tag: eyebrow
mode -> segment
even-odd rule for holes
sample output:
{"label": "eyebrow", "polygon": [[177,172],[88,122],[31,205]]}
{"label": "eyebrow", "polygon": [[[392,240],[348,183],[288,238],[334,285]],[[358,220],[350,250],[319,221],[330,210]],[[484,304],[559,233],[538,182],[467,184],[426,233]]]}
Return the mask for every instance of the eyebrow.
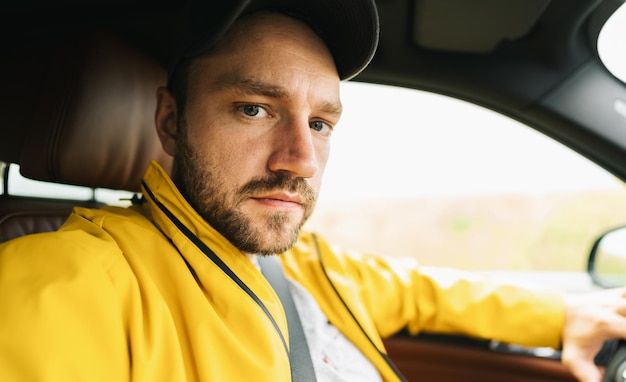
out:
{"label": "eyebrow", "polygon": [[[215,84],[218,89],[231,89],[245,94],[254,95],[260,95],[275,98],[289,98],[289,92],[284,87],[270,84],[262,81],[247,78],[243,78],[233,73],[227,73],[216,80]],[[341,103],[337,102],[325,102],[321,105],[321,109],[325,112],[338,115],[341,115],[343,109]]]}
{"label": "eyebrow", "polygon": [[253,79],[243,78],[234,73],[230,72],[219,77],[215,82],[215,86],[219,89],[232,89],[244,93],[254,95],[261,95],[276,98],[288,98],[288,93],[285,88]]}

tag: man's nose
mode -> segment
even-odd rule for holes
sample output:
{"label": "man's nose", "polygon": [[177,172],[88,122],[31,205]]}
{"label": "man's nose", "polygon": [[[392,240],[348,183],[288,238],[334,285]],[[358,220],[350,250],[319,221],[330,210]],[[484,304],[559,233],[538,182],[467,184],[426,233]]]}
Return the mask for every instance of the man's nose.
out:
{"label": "man's nose", "polygon": [[274,149],[268,163],[269,170],[273,172],[287,172],[296,177],[309,178],[313,177],[318,171],[318,160],[316,153],[314,142],[314,138],[308,120],[304,121],[292,121],[281,126],[276,131],[274,141]]}

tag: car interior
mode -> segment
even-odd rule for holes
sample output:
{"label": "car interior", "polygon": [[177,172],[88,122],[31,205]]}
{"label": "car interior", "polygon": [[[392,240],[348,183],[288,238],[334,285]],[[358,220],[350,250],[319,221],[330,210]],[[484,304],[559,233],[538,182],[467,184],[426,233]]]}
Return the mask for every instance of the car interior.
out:
{"label": "car interior", "polygon": [[[109,0],[88,6],[78,2],[57,0],[3,5],[5,18],[16,21],[11,28],[2,26],[3,58],[0,62],[2,72],[0,162],[19,165],[23,177],[54,183],[139,192],[141,178],[149,161],[155,159],[167,170],[172,161],[161,149],[153,124],[156,88],[166,83],[168,56],[174,48],[185,2],[137,0],[130,4]],[[622,2],[607,0],[481,0],[377,0],[381,21],[381,45],[370,67],[353,80],[421,89],[470,101],[522,121],[593,160],[622,180],[626,180],[626,133],[624,117],[614,112],[614,100],[626,100],[626,86],[605,70],[594,49],[600,27]],[[385,342],[389,355],[408,380],[451,381],[460,379],[474,381],[575,381],[574,377],[559,363],[558,352],[547,353],[498,344],[488,340],[426,334],[415,337],[400,333]],[[104,204],[97,200],[51,199],[10,195],[8,191],[8,168],[5,164],[0,199],[0,243],[19,236],[54,230],[62,224],[74,205],[98,207]],[[593,103],[582,95],[595,94]]]}

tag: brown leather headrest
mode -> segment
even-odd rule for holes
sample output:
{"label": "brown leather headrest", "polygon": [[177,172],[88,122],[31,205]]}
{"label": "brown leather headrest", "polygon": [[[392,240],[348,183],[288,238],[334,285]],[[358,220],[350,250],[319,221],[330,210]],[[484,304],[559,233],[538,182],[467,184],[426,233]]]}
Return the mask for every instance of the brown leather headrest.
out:
{"label": "brown leather headrest", "polygon": [[172,159],[163,152],[154,127],[154,116],[157,88],[166,83],[166,69],[109,32],[100,31],[91,33],[72,33],[57,39],[48,39],[37,48],[14,54],[15,58],[5,75],[9,74],[7,91],[0,100],[0,106],[4,121],[3,132],[8,131],[0,143],[0,160],[19,164],[23,175],[33,179],[84,186],[136,191],[140,190],[140,181],[150,160],[155,158],[168,171]]}

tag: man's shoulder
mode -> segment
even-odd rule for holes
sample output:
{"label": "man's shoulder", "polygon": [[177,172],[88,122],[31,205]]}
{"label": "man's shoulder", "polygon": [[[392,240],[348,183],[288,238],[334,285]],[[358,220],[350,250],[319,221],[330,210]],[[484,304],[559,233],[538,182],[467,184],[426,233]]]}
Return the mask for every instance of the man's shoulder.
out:
{"label": "man's shoulder", "polygon": [[88,221],[90,225],[94,225],[100,227],[106,226],[113,229],[117,226],[131,226],[142,227],[150,229],[155,228],[149,217],[150,213],[149,209],[144,205],[137,205],[129,207],[109,206],[96,209],[79,207],[75,207],[68,222],[74,217]]}
{"label": "man's shoulder", "polygon": [[34,271],[38,268],[53,270],[51,269],[67,270],[86,264],[100,263],[104,268],[109,267],[111,262],[115,260],[116,256],[121,254],[115,242],[98,235],[94,235],[87,230],[72,229],[26,235],[12,240],[0,245],[0,268],[27,268]]}
{"label": "man's shoulder", "polygon": [[90,264],[106,269],[111,267],[113,263],[123,260],[123,254],[116,239],[107,228],[114,227],[120,225],[119,230],[128,230],[128,226],[124,227],[120,222],[126,222],[126,224],[145,225],[140,215],[124,208],[113,208],[97,209],[75,208],[66,221],[58,230],[50,232],[30,234],[9,241],[0,245],[0,267],[27,267],[33,270],[39,267],[55,268],[62,263],[61,269],[70,269],[77,266],[84,267]]}

